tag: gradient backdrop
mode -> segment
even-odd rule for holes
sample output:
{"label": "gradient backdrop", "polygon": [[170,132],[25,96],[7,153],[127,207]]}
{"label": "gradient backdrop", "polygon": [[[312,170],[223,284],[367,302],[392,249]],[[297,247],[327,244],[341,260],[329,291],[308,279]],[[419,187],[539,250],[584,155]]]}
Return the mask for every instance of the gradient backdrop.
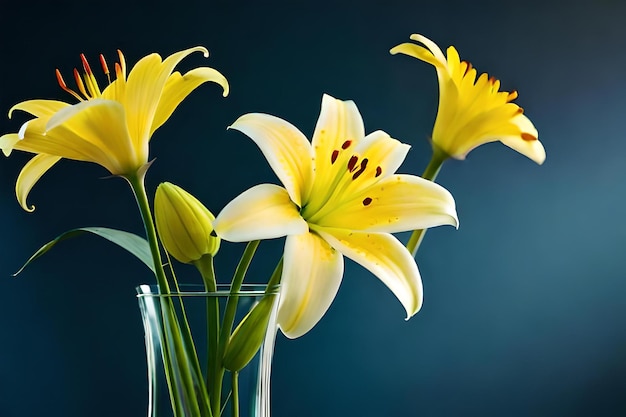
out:
{"label": "gradient backdrop", "polygon": [[[412,33],[423,33],[444,48],[452,44],[479,69],[501,78],[504,89],[520,91],[518,102],[536,125],[549,156],[542,167],[497,143],[473,151],[465,162],[447,161],[438,180],[456,197],[461,225],[458,231],[446,226],[429,232],[417,257],[426,290],[423,311],[406,323],[400,303],[375,277],[350,261],[336,301],[314,331],[293,342],[278,336],[273,373],[273,413],[275,417],[352,416],[626,416],[626,227],[623,217],[626,194],[626,57],[625,1],[440,1],[286,2],[189,0],[172,2],[10,2],[0,11],[0,132],[17,131],[24,117],[5,118],[11,105],[29,98],[72,99],[56,85],[54,70],[59,67],[68,80],[83,51],[95,65],[101,51],[113,61],[117,47],[123,50],[130,66],[151,51],[166,55],[191,46],[204,45],[212,52],[208,61],[195,54],[179,68],[208,65],[222,71],[231,82],[231,95],[224,100],[217,85],[204,85],[192,94],[154,136],[150,153],[157,158],[149,174],[149,189],[166,180],[187,188],[216,213],[231,199],[255,183],[278,181],[251,140],[225,128],[244,112],[261,111],[284,117],[310,136],[317,120],[322,93],[357,101],[368,132],[381,129],[414,146],[400,172],[421,173],[430,155],[428,141],[437,106],[437,86],[434,68],[417,60],[387,53]],[[142,227],[129,188],[97,166],[65,160],[43,178],[30,195],[36,212],[22,212],[13,195],[15,178],[28,156],[18,153],[0,160],[0,329],[0,417],[134,417],[146,415],[147,392],[143,332],[133,287],[153,279],[140,263],[120,249],[91,236],[66,242],[14,279],[10,276],[34,250],[61,232],[79,226],[109,226],[140,233]],[[283,240],[263,243],[252,267],[262,280],[279,258]],[[217,265],[225,277],[243,247],[225,243]]]}

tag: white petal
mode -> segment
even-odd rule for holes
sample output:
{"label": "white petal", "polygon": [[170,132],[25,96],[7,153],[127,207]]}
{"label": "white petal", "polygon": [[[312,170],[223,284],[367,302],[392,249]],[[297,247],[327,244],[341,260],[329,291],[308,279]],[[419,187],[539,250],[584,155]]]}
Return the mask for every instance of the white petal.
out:
{"label": "white petal", "polygon": [[311,233],[287,236],[285,247],[283,274],[281,282],[281,293],[278,311],[278,323],[283,333],[290,338],[296,338],[304,334],[314,327],[328,309],[338,291],[343,275],[343,258],[341,254],[332,248],[318,235]]}
{"label": "white petal", "polygon": [[520,129],[523,135],[526,135],[532,139],[528,140],[523,139],[521,135],[504,136],[498,138],[502,143],[509,147],[526,156],[540,165],[545,161],[546,153],[542,144],[538,139],[538,133],[535,127],[530,120],[525,115],[521,114],[513,118],[513,121]]}
{"label": "white petal", "polygon": [[312,141],[312,145],[315,153],[315,172],[316,178],[311,191],[311,196],[325,196],[328,192],[328,185],[345,172],[346,163],[354,153],[354,146],[364,139],[364,127],[362,118],[356,105],[353,101],[343,101],[324,94],[322,100],[321,111],[316,126]]}
{"label": "white petal", "polygon": [[367,188],[350,200],[344,202],[340,206],[314,222],[319,226],[363,231],[392,233],[426,228],[443,225],[450,225],[458,227],[458,220],[453,197],[448,190],[435,183],[413,175],[393,175],[382,180]]}
{"label": "white petal", "polygon": [[223,239],[234,242],[243,242],[261,239],[270,239],[288,235],[305,233],[309,229],[306,221],[300,216],[297,206],[291,201],[287,192],[284,188],[271,184],[262,184],[251,188],[241,194],[225,206],[214,221],[213,225],[216,233]]}
{"label": "white petal", "polygon": [[307,196],[313,179],[313,169],[312,165],[313,151],[309,142],[303,134],[294,126],[285,120],[267,114],[255,113],[242,115],[229,127],[240,131],[250,137],[258,146],[274,171],[287,190],[291,198],[300,207],[304,197]]}
{"label": "white petal", "polygon": [[333,247],[349,258],[363,266],[379,278],[394,294],[406,309],[407,319],[413,315],[421,308],[423,295],[421,278],[414,259],[404,245],[391,235],[384,233],[365,233],[353,232],[343,229],[315,228],[314,230]]}

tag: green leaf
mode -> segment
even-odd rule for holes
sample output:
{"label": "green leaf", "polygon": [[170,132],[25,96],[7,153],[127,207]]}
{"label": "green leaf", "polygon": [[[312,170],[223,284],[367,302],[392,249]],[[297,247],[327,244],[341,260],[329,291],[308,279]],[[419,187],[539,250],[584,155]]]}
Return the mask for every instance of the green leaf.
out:
{"label": "green leaf", "polygon": [[22,272],[28,265],[46,253],[58,243],[64,240],[87,233],[91,233],[97,235],[110,241],[125,249],[129,252],[134,255],[154,272],[154,265],[148,242],[144,238],[128,232],[114,229],[99,227],[87,227],[69,230],[44,245],[31,256],[26,262],[13,276],[15,276]]}
{"label": "green leaf", "polygon": [[243,319],[233,333],[228,344],[224,355],[223,362],[224,368],[233,372],[237,372],[244,368],[252,359],[259,349],[264,340],[276,296],[275,294],[268,294],[263,297]]}

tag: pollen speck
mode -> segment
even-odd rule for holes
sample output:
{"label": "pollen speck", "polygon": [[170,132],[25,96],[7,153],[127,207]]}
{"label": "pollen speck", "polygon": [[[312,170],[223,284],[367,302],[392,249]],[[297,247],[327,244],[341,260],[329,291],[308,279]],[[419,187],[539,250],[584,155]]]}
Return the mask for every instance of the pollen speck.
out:
{"label": "pollen speck", "polygon": [[379,166],[377,166],[376,170],[375,177],[379,177],[382,173],[382,168]]}
{"label": "pollen speck", "polygon": [[534,141],[538,138],[528,133],[522,133],[521,136],[522,139],[526,141]]}
{"label": "pollen speck", "polygon": [[331,164],[334,164],[339,154],[339,152],[338,150],[334,150],[331,155]]}
{"label": "pollen speck", "polygon": [[341,148],[345,150],[346,149],[351,145],[352,141],[351,140],[347,140],[342,144]]}
{"label": "pollen speck", "polygon": [[362,202],[363,205],[366,206],[370,205],[372,201],[372,198],[368,197],[366,197]]}

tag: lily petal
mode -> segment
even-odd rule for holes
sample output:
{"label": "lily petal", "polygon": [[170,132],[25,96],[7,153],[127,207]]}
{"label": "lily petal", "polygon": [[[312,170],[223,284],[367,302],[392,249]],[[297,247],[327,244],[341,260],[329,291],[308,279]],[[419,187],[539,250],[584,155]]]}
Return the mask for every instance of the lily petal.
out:
{"label": "lily petal", "polygon": [[215,69],[207,67],[199,67],[188,72],[183,76],[178,72],[174,72],[168,79],[163,90],[154,118],[150,135],[164,123],[178,106],[192,91],[205,82],[214,82],[220,85],[223,89],[223,96],[226,97],[229,91],[229,86],[225,77]]}
{"label": "lily petal", "polygon": [[392,55],[394,55],[399,53],[410,56],[431,64],[439,69],[446,70],[445,56],[443,62],[436,57],[430,50],[422,46],[410,43],[402,43],[389,50]]}
{"label": "lily petal", "polygon": [[360,231],[393,233],[409,230],[417,230],[442,225],[450,225],[458,227],[458,220],[453,197],[448,190],[433,182],[411,175],[394,175],[384,179],[363,191],[351,200],[346,202],[315,222],[322,227],[341,228]]}
{"label": "lily petal", "polygon": [[238,118],[229,128],[236,129],[250,137],[257,145],[280,180],[284,185],[295,205],[301,206],[302,202],[309,191],[313,174],[312,160],[313,152],[311,145],[304,135],[294,126],[286,121],[277,117],[260,113],[249,113]]}
{"label": "lily petal", "polygon": [[13,111],[18,110],[24,111],[40,118],[51,117],[55,113],[64,108],[70,106],[68,103],[54,100],[28,100],[14,105],[9,111],[9,118],[11,118]]}
{"label": "lily petal", "polygon": [[296,338],[308,332],[321,318],[325,314],[336,295],[342,279],[344,266],[342,255],[316,234],[307,232],[302,234],[288,236],[285,243],[283,274],[281,281],[281,291],[277,320],[282,332],[289,338]]}
{"label": "lily petal", "polygon": [[148,156],[148,142],[139,148],[134,148],[126,126],[126,115],[123,105],[117,101],[101,99],[93,99],[62,109],[50,118],[46,125],[47,133],[58,137],[59,150],[57,155],[64,156],[62,148],[76,148],[80,146],[75,137],[64,139],[62,134],[56,134],[55,129],[59,128],[71,132],[102,151],[103,155],[89,160],[104,166],[114,175],[123,174],[135,171],[147,162]]}
{"label": "lily petal", "polygon": [[290,199],[288,193],[284,188],[271,184],[262,184],[251,188],[241,194],[225,206],[213,223],[214,229],[218,236],[227,241],[238,242],[275,238],[293,234],[301,234],[308,231],[308,226],[306,222],[300,215],[297,207]]}
{"label": "lily petal", "polygon": [[20,136],[16,133],[12,133],[8,134],[0,136],[0,148],[3,152],[5,156],[9,156],[14,148],[15,144],[21,140]]}
{"label": "lily petal", "polygon": [[128,76],[125,89],[125,105],[128,115],[128,129],[130,133],[130,137],[134,139],[137,148],[148,142],[154,119],[161,95],[168,79],[174,68],[180,61],[193,52],[202,52],[208,58],[208,51],[203,47],[194,47],[173,54],[161,62],[161,58],[156,52],[141,59],[132,69]]}
{"label": "lily petal", "polygon": [[363,266],[379,278],[394,294],[406,309],[407,319],[414,315],[421,308],[423,295],[421,278],[414,259],[404,245],[391,235],[386,233],[360,233],[343,229],[317,228],[312,229],[317,233],[333,247],[349,258]]}
{"label": "lily petal", "polygon": [[524,155],[530,159],[541,165],[546,160],[546,153],[542,144],[538,139],[538,132],[530,120],[525,115],[521,114],[514,118],[513,122],[519,127],[522,134],[518,135],[503,136],[498,138],[503,144],[511,148]]}
{"label": "lily petal", "polygon": [[28,206],[27,202],[27,198],[30,191],[35,184],[42,176],[46,172],[61,159],[61,157],[43,154],[38,154],[31,159],[22,169],[17,179],[15,188],[18,201],[22,208],[26,211],[31,212],[35,210],[35,206]]}
{"label": "lily petal", "polygon": [[320,115],[316,125],[312,140],[312,146],[315,151],[315,173],[316,177],[311,194],[317,198],[327,194],[334,179],[340,178],[338,172],[344,170],[347,162],[353,154],[355,144],[365,136],[363,120],[357,107],[353,101],[343,101],[324,94],[322,100]]}

